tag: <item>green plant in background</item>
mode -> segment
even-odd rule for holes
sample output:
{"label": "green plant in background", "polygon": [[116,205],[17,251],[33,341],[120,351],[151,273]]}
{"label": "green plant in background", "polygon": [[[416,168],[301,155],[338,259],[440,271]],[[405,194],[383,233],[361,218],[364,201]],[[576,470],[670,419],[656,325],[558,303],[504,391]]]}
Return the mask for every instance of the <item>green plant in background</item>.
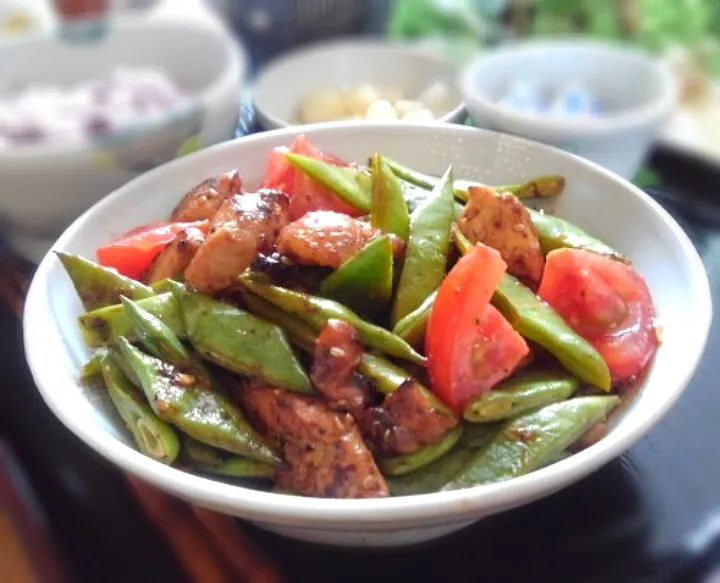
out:
{"label": "green plant in background", "polygon": [[501,22],[501,13],[505,9],[507,0],[391,0],[392,6],[387,26],[387,34],[393,38],[417,38],[429,39],[440,46],[448,58],[460,66],[484,46],[495,44],[504,34],[504,27]]}
{"label": "green plant in background", "polygon": [[[720,45],[714,39],[720,36],[720,1],[716,0],[394,0],[387,31],[391,37],[426,37],[443,38],[450,54],[457,61],[486,45],[494,44],[504,39],[532,35],[580,33],[606,38],[630,40],[659,53],[669,46],[678,45],[700,52],[707,67],[715,74],[720,74]],[[455,54],[461,50],[467,51],[465,55]]]}

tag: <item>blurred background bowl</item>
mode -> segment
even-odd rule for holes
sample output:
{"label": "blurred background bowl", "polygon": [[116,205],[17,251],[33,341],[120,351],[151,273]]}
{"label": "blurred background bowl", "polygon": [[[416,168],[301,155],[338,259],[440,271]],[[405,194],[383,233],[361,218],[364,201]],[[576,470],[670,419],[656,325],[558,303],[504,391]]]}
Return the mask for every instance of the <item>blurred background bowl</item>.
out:
{"label": "blurred background bowl", "polygon": [[383,29],[392,3],[387,0],[207,0],[208,4],[214,8],[239,37],[243,38],[253,64],[258,66],[282,53],[300,46],[343,35],[354,35],[371,32],[378,33]]}
{"label": "blurred background bowl", "polygon": [[26,148],[0,150],[0,172],[3,190],[0,200],[0,223],[10,244],[28,259],[37,260],[47,249],[51,241],[81,213],[106,194],[143,172],[180,155],[234,137],[238,114],[238,90],[247,69],[243,48],[220,28],[197,24],[190,21],[117,19],[101,42],[89,44],[68,44],[47,33],[0,45],[0,94],[33,85],[71,86],[107,75],[116,67],[147,67],[164,72],[187,97],[179,106],[151,123],[134,124],[123,130],[81,143],[37,145]]}
{"label": "blurred background bowl", "polygon": [[[461,91],[468,110],[477,126],[521,136],[565,149],[595,162],[626,178],[631,178],[640,167],[653,143],[675,107],[677,95],[675,80],[670,71],[657,60],[636,49],[578,37],[512,43],[479,56],[466,67],[460,78]],[[510,84],[520,82],[534,87],[561,88],[569,83],[578,83],[601,104],[605,110],[597,117],[575,118],[526,113],[501,104]]]}
{"label": "blurred background bowl", "polygon": [[465,119],[465,109],[456,86],[456,74],[452,64],[440,57],[407,44],[380,40],[347,39],[319,44],[286,54],[270,64],[260,72],[253,89],[252,100],[260,123],[266,128],[271,129],[296,125],[295,116],[301,100],[310,93],[321,89],[338,90],[344,87],[367,85],[378,87],[389,86],[400,89],[405,99],[414,99],[434,83],[439,82],[447,88],[450,106],[445,114],[438,118],[438,122],[458,123]]}

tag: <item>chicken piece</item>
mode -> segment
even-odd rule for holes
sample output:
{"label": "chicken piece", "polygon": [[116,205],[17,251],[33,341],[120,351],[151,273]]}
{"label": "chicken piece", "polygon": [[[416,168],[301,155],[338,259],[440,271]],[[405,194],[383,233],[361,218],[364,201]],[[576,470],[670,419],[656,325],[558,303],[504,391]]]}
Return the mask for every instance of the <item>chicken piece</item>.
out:
{"label": "chicken piece", "polygon": [[[330,211],[312,211],[285,227],[278,238],[277,247],[279,252],[304,265],[315,265],[336,268],[354,255],[370,242],[383,234],[381,231],[362,221],[344,214]],[[397,237],[393,237],[393,247],[396,254],[404,250],[404,242]]]}
{"label": "chicken piece", "polygon": [[408,380],[386,398],[383,405],[366,410],[358,421],[364,436],[375,451],[386,456],[410,453],[421,446],[434,443],[446,432],[458,424],[458,418],[449,412],[437,410],[431,400],[429,394],[416,381]]}
{"label": "chicken piece", "polygon": [[251,383],[243,392],[243,401],[249,417],[263,434],[271,438],[282,451],[286,464],[276,472],[277,484],[298,494],[317,497],[358,498],[385,497],[389,494],[388,487],[362,437],[352,417],[346,413],[333,412],[322,401],[285,390]]}
{"label": "chicken piece", "polygon": [[527,210],[520,200],[508,193],[498,193],[489,187],[473,186],[468,189],[469,201],[458,222],[458,226],[466,237],[473,243],[481,242],[498,250],[508,266],[508,272],[517,277],[535,290],[542,276],[544,260],[535,227]]}
{"label": "chicken piece", "polygon": [[[204,242],[207,229],[192,226],[184,229],[177,234],[173,240],[154,260],[143,277],[148,285],[164,279],[181,279],[191,260]],[[206,226],[210,223],[206,221]]]}
{"label": "chicken piece", "polygon": [[356,331],[351,325],[342,320],[330,319],[321,331],[315,343],[314,352],[314,359],[311,371],[311,379],[316,388],[328,398],[331,409],[348,411],[354,416],[361,413],[370,401],[370,389],[355,372],[355,368],[360,361],[364,351]]}
{"label": "chicken piece", "polygon": [[225,289],[234,283],[234,279],[250,265],[258,253],[271,252],[280,231],[289,221],[289,199],[285,194],[278,191],[265,189],[258,192],[232,196],[224,202],[213,219],[208,236],[191,261],[185,272],[185,280],[198,290],[205,293],[213,293]]}
{"label": "chicken piece", "polygon": [[237,169],[223,174],[218,178],[211,178],[202,182],[186,193],[172,212],[170,220],[174,222],[188,222],[212,219],[224,201],[234,195],[241,193],[242,179]]}

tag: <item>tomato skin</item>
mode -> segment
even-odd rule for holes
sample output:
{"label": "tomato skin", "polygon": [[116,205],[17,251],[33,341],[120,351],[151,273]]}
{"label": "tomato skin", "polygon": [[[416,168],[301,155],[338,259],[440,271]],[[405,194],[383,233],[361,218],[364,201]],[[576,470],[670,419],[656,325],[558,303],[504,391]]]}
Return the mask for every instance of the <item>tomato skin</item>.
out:
{"label": "tomato skin", "polygon": [[116,239],[116,241],[122,240],[131,237],[149,230],[153,230],[161,227],[165,227],[172,223],[168,221],[154,221],[139,226],[132,229],[126,232],[121,236]]}
{"label": "tomato skin", "polygon": [[632,267],[589,251],[573,249],[558,249],[548,254],[543,279],[537,294],[555,309],[575,331],[591,343],[607,363],[614,384],[630,381],[644,371],[658,347],[658,339],[654,324],[655,312],[651,296],[646,283],[640,274]]}
{"label": "tomato skin", "polygon": [[101,265],[114,268],[122,274],[137,280],[141,280],[144,273],[157,256],[175,237],[179,233],[188,228],[197,228],[206,233],[209,226],[209,221],[199,221],[187,223],[173,223],[155,222],[132,230],[121,239],[101,247],[96,250],[97,259]]}
{"label": "tomato skin", "polygon": [[362,213],[343,201],[329,189],[294,167],[286,159],[284,155],[290,152],[310,157],[338,166],[348,166],[345,162],[338,158],[321,151],[311,144],[304,134],[296,137],[289,149],[284,147],[276,148],[269,155],[266,173],[262,188],[271,188],[283,191],[291,198],[290,213],[291,220],[296,220],[311,211],[320,210],[327,210],[347,214],[351,216],[358,216]]}
{"label": "tomato skin", "polygon": [[490,389],[512,373],[530,351],[524,340],[489,302],[506,268],[506,264],[496,250],[479,243],[458,261],[441,285],[428,322],[425,347],[428,358],[428,370],[433,390],[443,402],[459,412],[469,400]]}

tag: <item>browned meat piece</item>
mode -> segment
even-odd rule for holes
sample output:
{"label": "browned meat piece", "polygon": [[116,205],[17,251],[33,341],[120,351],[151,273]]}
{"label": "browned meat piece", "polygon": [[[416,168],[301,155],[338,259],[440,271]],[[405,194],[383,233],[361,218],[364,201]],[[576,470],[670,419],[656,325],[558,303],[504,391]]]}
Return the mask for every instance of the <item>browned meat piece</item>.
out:
{"label": "browned meat piece", "polygon": [[209,225],[206,220],[204,228],[188,227],[179,232],[172,241],[155,259],[148,269],[145,275],[145,281],[149,284],[165,279],[181,279],[190,262],[205,240],[205,234]]}
{"label": "browned meat piece", "polygon": [[464,235],[473,243],[481,242],[498,250],[508,265],[508,272],[516,276],[532,288],[536,288],[542,276],[544,261],[536,230],[525,206],[514,195],[507,193],[498,193],[488,187],[470,187],[469,191],[469,202],[459,219],[458,224]]}
{"label": "browned meat piece", "polygon": [[250,266],[254,272],[264,274],[274,283],[282,287],[312,294],[317,293],[323,280],[333,271],[328,268],[315,266],[305,266],[294,263],[289,257],[284,256],[277,252],[266,255],[260,253]]}
{"label": "browned meat piece", "polygon": [[209,233],[204,243],[193,258],[185,272],[186,281],[200,291],[207,293],[213,293],[224,289],[232,285],[236,276],[243,272],[251,263],[258,253],[266,253],[272,250],[279,233],[289,220],[289,200],[285,194],[275,190],[260,190],[259,192],[233,196],[224,202],[213,219]]}
{"label": "browned meat piece", "polygon": [[282,450],[286,464],[277,471],[276,478],[279,486],[303,495],[318,497],[353,498],[388,497],[388,487],[351,416],[345,413],[332,412],[322,401],[281,389],[251,384],[243,392],[243,401],[248,414],[259,430],[273,440]]}
{"label": "browned meat piece", "polygon": [[211,178],[202,182],[186,193],[171,214],[171,221],[186,221],[211,220],[224,201],[233,195],[241,193],[242,180],[238,170],[223,173],[219,178]]}
{"label": "browned meat piece", "polygon": [[[299,263],[306,265],[316,265],[336,268],[354,255],[368,243],[381,235],[381,231],[364,222],[344,214],[330,211],[312,211],[288,225],[280,234],[277,244],[278,251]],[[394,249],[397,254],[404,249],[404,242],[397,238],[393,238]]]}
{"label": "browned meat piece", "polygon": [[437,410],[430,400],[427,391],[414,381],[408,380],[395,391],[389,395],[381,406],[368,409],[359,420],[359,424],[368,442],[378,453],[388,456],[409,453],[421,446],[434,443],[446,432],[456,426],[458,422],[457,417],[449,413]]}
{"label": "browned meat piece", "polygon": [[332,319],[324,326],[315,343],[314,358],[311,373],[311,379],[316,388],[328,398],[331,408],[347,411],[354,415],[359,414],[368,404],[370,397],[370,391],[361,378],[353,373],[364,352],[355,329],[345,321]]}

